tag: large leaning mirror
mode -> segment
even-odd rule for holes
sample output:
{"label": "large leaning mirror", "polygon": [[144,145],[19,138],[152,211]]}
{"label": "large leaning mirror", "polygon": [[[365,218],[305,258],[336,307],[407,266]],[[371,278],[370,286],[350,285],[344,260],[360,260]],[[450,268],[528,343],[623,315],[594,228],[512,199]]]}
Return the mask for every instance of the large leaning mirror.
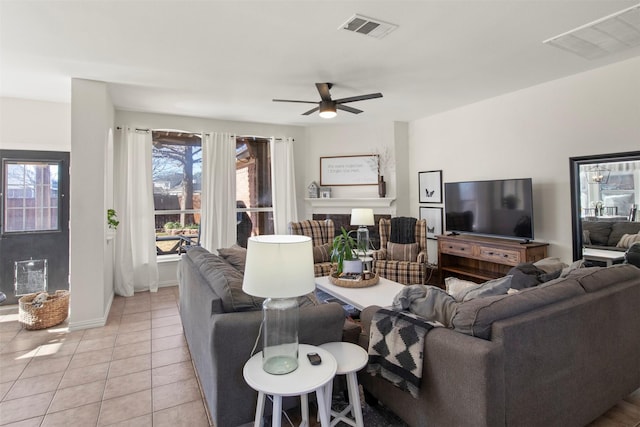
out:
{"label": "large leaning mirror", "polygon": [[570,158],[573,247],[573,260],[582,259],[583,248],[594,248],[607,250],[626,251],[625,243],[631,238],[625,236],[634,235],[640,232],[640,214],[638,207],[640,200],[640,151],[619,153]]}

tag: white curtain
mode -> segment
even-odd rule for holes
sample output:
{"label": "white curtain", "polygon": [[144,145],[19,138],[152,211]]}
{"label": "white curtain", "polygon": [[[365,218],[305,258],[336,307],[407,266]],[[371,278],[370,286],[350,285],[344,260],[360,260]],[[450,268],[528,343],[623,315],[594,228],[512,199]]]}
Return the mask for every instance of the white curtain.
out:
{"label": "white curtain", "polygon": [[151,133],[125,128],[119,143],[115,169],[115,204],[120,224],[117,230],[115,268],[115,291],[117,295],[132,296],[137,291],[149,290],[156,293],[158,286],[158,273],[156,251],[154,208],[152,176],[152,140]]}
{"label": "white curtain", "polygon": [[271,153],[272,165],[271,169],[272,183],[272,191],[274,215],[274,228],[275,234],[288,234],[288,223],[292,221],[297,221],[297,213],[295,183],[294,158],[293,149],[293,138],[284,138],[280,141],[272,137],[271,144]]}
{"label": "white curtain", "polygon": [[227,248],[237,242],[236,219],[236,144],[234,134],[213,132],[203,134],[202,143],[203,160],[201,204],[201,246],[213,252],[219,248]]}

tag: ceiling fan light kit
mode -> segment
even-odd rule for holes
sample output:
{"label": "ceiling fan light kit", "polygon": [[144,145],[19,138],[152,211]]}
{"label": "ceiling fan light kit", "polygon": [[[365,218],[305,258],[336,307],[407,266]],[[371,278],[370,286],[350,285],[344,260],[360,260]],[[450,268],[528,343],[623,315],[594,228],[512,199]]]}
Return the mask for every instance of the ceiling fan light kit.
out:
{"label": "ceiling fan light kit", "polygon": [[337,115],[335,102],[330,101],[321,101],[320,104],[319,113],[320,117],[327,119],[333,118]]}
{"label": "ceiling fan light kit", "polygon": [[306,112],[302,113],[302,115],[309,115],[318,111],[321,118],[334,118],[337,114],[337,110],[341,110],[356,114],[362,113],[364,111],[344,105],[346,103],[378,98],[384,96],[380,93],[375,93],[332,100],[329,90],[334,85],[331,83],[316,83],[316,87],[322,100],[318,101],[288,100],[282,99],[273,99],[272,102],[287,102],[302,103],[317,104],[318,106]]}

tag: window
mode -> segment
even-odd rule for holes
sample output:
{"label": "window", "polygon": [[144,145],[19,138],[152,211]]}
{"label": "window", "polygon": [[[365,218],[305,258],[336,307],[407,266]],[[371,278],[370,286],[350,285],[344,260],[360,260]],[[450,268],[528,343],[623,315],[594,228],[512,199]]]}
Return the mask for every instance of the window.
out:
{"label": "window", "polygon": [[196,244],[199,236],[202,162],[201,135],[192,133],[176,131],[163,131],[152,131],[152,139],[153,143],[152,156],[153,165],[152,169],[157,253],[162,255],[179,253],[185,244]]}
{"label": "window", "polygon": [[240,246],[246,247],[248,238],[253,235],[274,234],[273,219],[273,210],[271,186],[271,172],[270,139],[255,137],[236,137],[236,189],[237,211],[237,228],[238,242]]}
{"label": "window", "polygon": [[9,160],[5,160],[4,168],[5,172],[3,192],[5,196],[4,205],[4,220],[3,229],[5,233],[10,233],[60,230],[59,209],[58,175],[60,166],[58,162],[25,162]]}

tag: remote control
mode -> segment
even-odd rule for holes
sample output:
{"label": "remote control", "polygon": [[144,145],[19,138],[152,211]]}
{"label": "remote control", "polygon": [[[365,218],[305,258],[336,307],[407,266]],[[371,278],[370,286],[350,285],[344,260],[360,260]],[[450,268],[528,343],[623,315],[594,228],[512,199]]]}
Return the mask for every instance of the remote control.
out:
{"label": "remote control", "polygon": [[308,353],[307,356],[309,360],[312,365],[319,365],[321,362],[321,357],[316,353]]}

